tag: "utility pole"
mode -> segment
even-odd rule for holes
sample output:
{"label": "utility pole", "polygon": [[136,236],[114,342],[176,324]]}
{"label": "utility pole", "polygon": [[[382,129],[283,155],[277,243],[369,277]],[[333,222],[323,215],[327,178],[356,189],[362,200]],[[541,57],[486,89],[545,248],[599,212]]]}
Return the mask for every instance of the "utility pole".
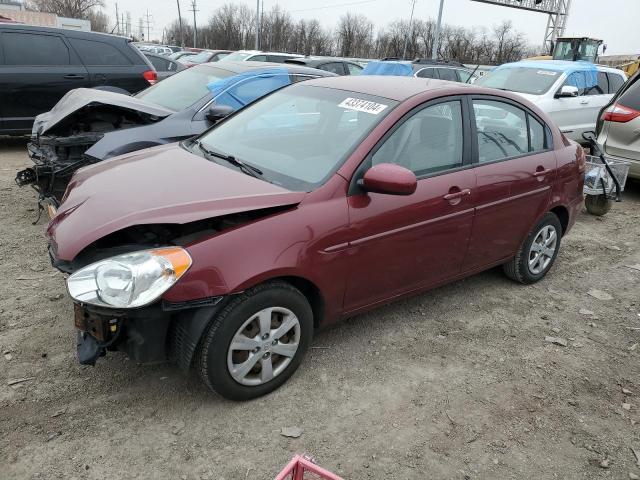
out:
{"label": "utility pole", "polygon": [[117,34],[120,35],[120,26],[118,9],[118,5],[119,4],[115,3],[116,17],[116,26]]}
{"label": "utility pole", "polygon": [[403,61],[405,59],[408,43],[409,37],[412,36],[413,24],[414,9],[415,9],[416,0],[412,0],[412,6],[409,23],[409,27],[407,35],[406,34],[405,39],[402,57]]}
{"label": "utility pole", "polygon": [[256,50],[260,50],[260,0],[257,0],[256,15],[256,27],[255,25],[256,30],[255,39],[255,48]]}
{"label": "utility pole", "polygon": [[149,12],[147,9],[146,14],[146,18],[145,23],[146,21],[147,36],[146,41],[149,42],[150,42],[150,26],[151,22]]}
{"label": "utility pole", "polygon": [[177,4],[178,13],[179,21],[179,26],[180,42],[180,46],[184,48],[184,37],[182,20],[180,8],[180,1],[176,0]]}
{"label": "utility pole", "polygon": [[194,34],[193,47],[196,48],[197,46],[197,32],[196,15],[197,9],[196,0],[192,0],[192,6],[191,10],[193,13],[193,21],[194,25],[193,28]]}
{"label": "utility pole", "polygon": [[440,0],[439,12],[438,19],[436,26],[435,34],[432,48],[432,52],[431,56],[433,60],[437,60],[437,56],[439,41],[442,19],[443,12],[444,0]]}

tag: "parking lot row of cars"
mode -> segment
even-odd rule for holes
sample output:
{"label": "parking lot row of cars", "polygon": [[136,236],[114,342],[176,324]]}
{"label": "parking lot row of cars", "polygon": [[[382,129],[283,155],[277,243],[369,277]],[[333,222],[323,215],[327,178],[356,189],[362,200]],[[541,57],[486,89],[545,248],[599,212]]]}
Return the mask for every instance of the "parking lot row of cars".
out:
{"label": "parking lot row of cars", "polygon": [[[609,102],[618,72],[576,62],[522,62],[502,66],[474,82],[474,71],[450,62],[373,61],[352,75],[349,60],[297,57],[274,63],[253,59],[255,52],[241,58],[228,58],[191,67],[134,94],[117,88],[76,88],[35,119],[28,149],[34,165],[18,173],[17,182],[34,186],[51,219],[47,229],[52,265],[66,274],[78,332],[78,358],[82,364],[93,364],[108,351],[123,351],[139,363],[171,359],[185,370],[195,368],[208,386],[227,398],[245,401],[280,387],[297,370],[316,329],[377,306],[500,265],[511,279],[528,285],[547,275],[580,208],[586,164],[585,151],[537,97],[555,102],[601,96]],[[606,132],[616,120],[638,117],[622,105],[625,93],[606,109]],[[142,64],[144,56],[126,42],[114,43],[115,50],[130,48]],[[77,53],[72,36],[61,38],[71,57]],[[340,72],[321,67],[332,63],[342,66]],[[7,30],[0,30],[4,52]],[[584,117],[573,129],[583,129]]]}

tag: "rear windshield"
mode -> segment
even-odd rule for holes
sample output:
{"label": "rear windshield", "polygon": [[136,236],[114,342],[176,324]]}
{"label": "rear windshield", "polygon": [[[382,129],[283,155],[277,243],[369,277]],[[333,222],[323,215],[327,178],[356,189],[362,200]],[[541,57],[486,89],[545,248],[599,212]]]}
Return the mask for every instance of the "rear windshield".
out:
{"label": "rear windshield", "polygon": [[[200,137],[200,143],[209,150],[234,157],[263,171],[262,179],[291,190],[309,191],[325,182],[340,166],[350,153],[377,124],[397,105],[395,101],[385,98],[348,91],[297,84],[275,92],[241,110]],[[191,151],[196,154],[202,153],[195,144]]]}
{"label": "rear windshield", "polygon": [[208,62],[212,55],[212,53],[207,51],[203,51],[195,55],[191,55],[187,57],[188,62],[193,63],[201,64],[202,63]]}
{"label": "rear windshield", "polygon": [[562,74],[562,72],[539,68],[518,67],[514,68],[503,68],[497,69],[488,73],[476,80],[475,84],[480,86],[528,94],[539,95],[545,94],[549,90]]}
{"label": "rear windshield", "polygon": [[178,111],[184,110],[198,101],[209,93],[207,86],[210,82],[232,76],[232,72],[206,65],[198,65],[171,76],[135,95],[135,97],[154,104],[162,106],[171,110]]}

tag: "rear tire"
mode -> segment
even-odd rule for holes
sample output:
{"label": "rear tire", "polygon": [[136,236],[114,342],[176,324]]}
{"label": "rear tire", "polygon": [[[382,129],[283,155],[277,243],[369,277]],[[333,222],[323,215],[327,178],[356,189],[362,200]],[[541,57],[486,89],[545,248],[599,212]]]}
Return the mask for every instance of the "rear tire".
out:
{"label": "rear tire", "polygon": [[589,213],[595,216],[602,216],[609,212],[612,206],[612,201],[608,199],[603,193],[599,195],[586,195],[585,202],[585,207]]}
{"label": "rear tire", "polygon": [[277,281],[259,285],[236,296],[212,319],[200,342],[195,363],[201,378],[208,387],[227,399],[236,400],[247,400],[264,395],[278,388],[291,377],[300,364],[311,342],[313,333],[313,314],[308,301],[301,292],[286,282]]}
{"label": "rear tire", "polygon": [[512,260],[502,266],[506,275],[513,280],[523,284],[531,284],[543,279],[553,265],[559,251],[562,233],[562,226],[557,216],[550,212],[543,216],[539,222],[534,226]]}

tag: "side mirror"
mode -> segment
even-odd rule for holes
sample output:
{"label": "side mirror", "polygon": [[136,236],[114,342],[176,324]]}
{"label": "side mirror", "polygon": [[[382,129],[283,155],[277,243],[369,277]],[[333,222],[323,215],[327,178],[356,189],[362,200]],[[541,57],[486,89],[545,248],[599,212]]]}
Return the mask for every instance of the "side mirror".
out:
{"label": "side mirror", "polygon": [[364,177],[357,183],[365,190],[370,192],[393,195],[410,195],[414,193],[417,187],[417,180],[415,174],[406,168],[395,164],[384,163],[373,166],[365,172]]}
{"label": "side mirror", "polygon": [[227,105],[219,105],[213,104],[206,113],[206,117],[209,121],[213,123],[217,122],[232,113],[234,110],[233,108]]}
{"label": "side mirror", "polygon": [[556,98],[564,98],[577,97],[579,93],[579,92],[578,88],[574,86],[564,85],[556,95]]}

